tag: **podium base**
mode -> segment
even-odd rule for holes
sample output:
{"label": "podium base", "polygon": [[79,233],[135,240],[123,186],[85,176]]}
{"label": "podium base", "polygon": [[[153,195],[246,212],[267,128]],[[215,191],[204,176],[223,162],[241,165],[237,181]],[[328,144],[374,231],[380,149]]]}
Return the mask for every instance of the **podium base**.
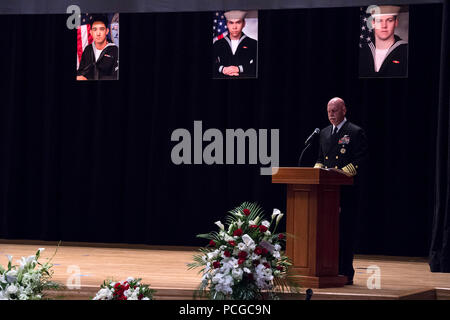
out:
{"label": "podium base", "polygon": [[342,275],[334,276],[307,276],[295,275],[290,278],[304,288],[324,288],[339,287],[343,287],[347,281],[347,277]]}

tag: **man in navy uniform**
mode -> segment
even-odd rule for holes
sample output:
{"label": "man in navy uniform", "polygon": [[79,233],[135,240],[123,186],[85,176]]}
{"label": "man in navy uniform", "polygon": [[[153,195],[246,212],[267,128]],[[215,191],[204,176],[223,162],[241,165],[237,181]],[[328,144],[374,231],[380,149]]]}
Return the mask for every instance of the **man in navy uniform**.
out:
{"label": "man in navy uniform", "polygon": [[224,37],[213,44],[213,55],[214,60],[213,67],[213,73],[214,77],[219,78],[246,77],[256,77],[257,63],[257,41],[249,37],[242,31],[245,26],[245,17],[248,12],[237,10],[224,12],[227,20],[227,24],[228,34]]}
{"label": "man in navy uniform", "polygon": [[339,219],[340,223],[339,238],[339,274],[347,276],[347,284],[353,284],[354,271],[353,266],[353,261],[355,238],[355,233],[358,209],[358,194],[357,189],[360,184],[361,171],[364,169],[368,155],[368,145],[366,136],[364,130],[358,126],[348,121],[345,116],[347,112],[345,102],[340,98],[337,97],[330,100],[327,106],[328,118],[331,124],[320,132],[320,140],[319,153],[315,168],[337,169],[348,175],[354,177],[354,186],[341,187],[341,207]]}
{"label": "man in navy uniform", "polygon": [[398,36],[394,34],[399,22],[398,17],[401,7],[397,6],[379,6],[374,9],[371,21],[373,33],[372,39],[365,44],[360,49],[360,54],[359,67],[360,77],[407,77],[407,72],[408,44]]}
{"label": "man in navy uniform", "polygon": [[77,80],[117,80],[118,70],[118,47],[113,43],[109,43],[106,38],[109,31],[107,20],[105,16],[99,15],[93,18],[91,25],[90,33],[93,39],[93,42],[85,47],[81,58],[80,65],[77,71]]}

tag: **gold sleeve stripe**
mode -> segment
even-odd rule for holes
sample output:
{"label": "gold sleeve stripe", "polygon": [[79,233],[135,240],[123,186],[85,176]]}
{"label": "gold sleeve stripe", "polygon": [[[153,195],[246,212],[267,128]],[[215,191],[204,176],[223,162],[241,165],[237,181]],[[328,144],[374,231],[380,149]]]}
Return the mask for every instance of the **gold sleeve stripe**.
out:
{"label": "gold sleeve stripe", "polygon": [[357,174],[357,172],[353,164],[352,165],[351,163],[346,166],[342,168],[342,170],[352,175],[353,176]]}
{"label": "gold sleeve stripe", "polygon": [[321,163],[316,163],[314,166],[314,168],[322,168],[325,166]]}

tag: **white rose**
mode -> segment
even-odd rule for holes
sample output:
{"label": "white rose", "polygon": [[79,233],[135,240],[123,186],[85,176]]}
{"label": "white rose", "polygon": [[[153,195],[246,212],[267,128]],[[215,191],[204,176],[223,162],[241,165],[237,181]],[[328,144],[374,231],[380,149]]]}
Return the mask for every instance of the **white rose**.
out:
{"label": "white rose", "polygon": [[220,273],[218,273],[212,278],[212,282],[215,283],[219,283],[222,279],[224,275]]}
{"label": "white rose", "polygon": [[9,287],[8,285],[7,292],[9,295],[16,294],[18,290],[18,288],[13,284],[12,283]]}
{"label": "white rose", "polygon": [[133,277],[128,277],[126,281],[129,283],[135,280]]}
{"label": "white rose", "polygon": [[113,294],[112,293],[108,288],[104,288],[99,290],[94,299],[95,300],[108,300],[112,299]]}
{"label": "white rose", "polygon": [[254,262],[254,260],[258,260],[262,257],[261,256],[254,253],[253,253],[251,257],[251,258]]}
{"label": "white rose", "polygon": [[14,277],[17,276],[17,271],[13,269],[9,271],[6,273],[6,276],[10,276]]}
{"label": "white rose", "polygon": [[239,268],[235,269],[233,269],[232,272],[232,277],[236,279],[241,279],[243,274],[243,270]]}
{"label": "white rose", "polygon": [[239,250],[244,251],[246,249],[246,245],[245,244],[241,242],[241,244],[240,242],[237,246]]}
{"label": "white rose", "polygon": [[6,276],[6,280],[8,283],[12,283],[16,281],[17,279],[17,271],[15,270],[11,270],[9,271],[5,274]]}

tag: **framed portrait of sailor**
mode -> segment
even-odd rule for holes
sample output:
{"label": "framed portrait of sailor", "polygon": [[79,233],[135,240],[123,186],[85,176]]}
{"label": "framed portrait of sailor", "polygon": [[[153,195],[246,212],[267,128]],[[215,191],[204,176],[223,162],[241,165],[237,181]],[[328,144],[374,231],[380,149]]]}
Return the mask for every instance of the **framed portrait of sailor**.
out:
{"label": "framed portrait of sailor", "polygon": [[359,78],[403,78],[408,76],[408,46],[409,24],[409,6],[385,5],[374,5],[360,8],[360,28],[359,51]]}
{"label": "framed portrait of sailor", "polygon": [[80,21],[80,25],[77,29],[77,63],[76,80],[118,80],[119,71],[119,13],[113,14],[82,14]]}
{"label": "framed portrait of sailor", "polygon": [[224,11],[214,12],[213,17],[213,45],[212,74],[214,79],[230,79],[257,78],[258,68],[258,11],[254,10],[250,11],[236,10]]}

